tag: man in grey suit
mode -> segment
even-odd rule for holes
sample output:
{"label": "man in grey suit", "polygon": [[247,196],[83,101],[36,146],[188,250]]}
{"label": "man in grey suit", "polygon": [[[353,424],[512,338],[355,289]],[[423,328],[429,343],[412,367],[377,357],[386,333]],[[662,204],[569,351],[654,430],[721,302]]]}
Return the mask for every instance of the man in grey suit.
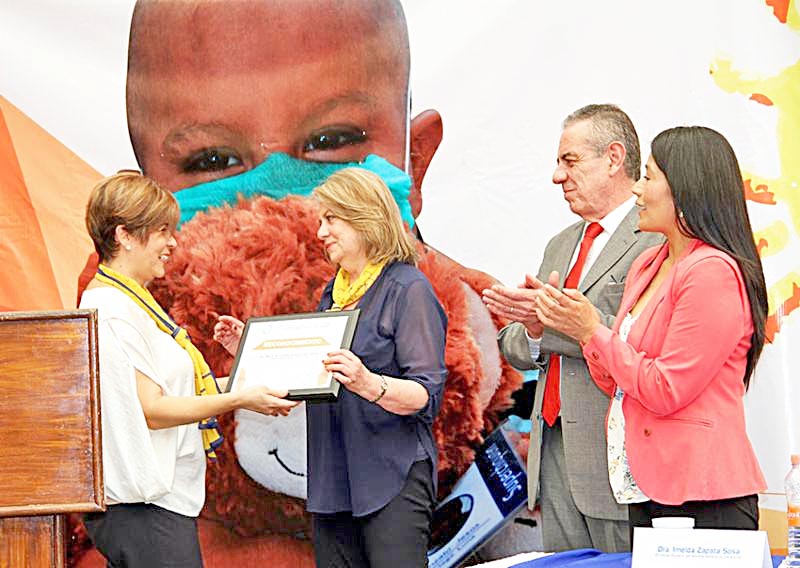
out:
{"label": "man in grey suit", "polygon": [[544,328],[536,316],[535,299],[545,284],[578,288],[596,307],[604,324],[610,326],[617,312],[628,268],[641,251],[660,242],[659,235],[638,231],[638,215],[631,189],[640,175],[641,162],[638,138],[630,118],[615,105],[589,105],[574,112],[564,120],[553,183],[561,185],[572,212],[582,218],[549,241],[537,277],[526,275],[525,282],[516,289],[498,285],[484,291],[484,299],[489,309],[514,321],[499,332],[498,340],[502,353],[515,369],[540,369],[534,402],[528,460],[529,506],[533,508],[538,493],[541,505],[544,550],[557,551],[587,547],[615,553],[630,550],[627,507],[616,503],[609,482],[604,421],[610,400],[592,381],[579,344],[555,331]]}

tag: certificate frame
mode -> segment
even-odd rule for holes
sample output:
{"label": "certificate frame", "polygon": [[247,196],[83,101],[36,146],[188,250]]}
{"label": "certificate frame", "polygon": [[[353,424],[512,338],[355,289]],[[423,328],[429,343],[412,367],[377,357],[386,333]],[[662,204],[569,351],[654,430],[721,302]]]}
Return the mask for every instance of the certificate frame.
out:
{"label": "certificate frame", "polygon": [[301,313],[275,316],[253,317],[247,321],[240,340],[226,391],[231,392],[235,387],[242,372],[246,374],[245,382],[247,386],[263,385],[274,389],[288,389],[287,399],[302,401],[336,401],[341,384],[323,366],[322,359],[327,352],[337,349],[348,349],[353,339],[360,309],[338,311]]}

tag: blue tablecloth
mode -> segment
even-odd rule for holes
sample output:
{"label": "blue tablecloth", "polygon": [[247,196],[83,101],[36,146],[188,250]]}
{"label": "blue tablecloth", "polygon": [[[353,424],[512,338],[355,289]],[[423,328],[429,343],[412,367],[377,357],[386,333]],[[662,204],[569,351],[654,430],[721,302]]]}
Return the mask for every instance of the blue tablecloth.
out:
{"label": "blue tablecloth", "polygon": [[[580,549],[555,554],[545,557],[516,564],[509,568],[561,568],[565,567],[572,568],[631,568],[631,553],[605,553],[592,549]],[[778,566],[784,557],[778,556],[772,556],[773,568]]]}

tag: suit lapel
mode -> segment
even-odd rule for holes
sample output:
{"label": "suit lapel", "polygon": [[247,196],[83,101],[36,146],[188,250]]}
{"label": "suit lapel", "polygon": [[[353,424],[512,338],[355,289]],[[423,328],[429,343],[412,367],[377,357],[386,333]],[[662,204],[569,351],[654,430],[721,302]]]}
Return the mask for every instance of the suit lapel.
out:
{"label": "suit lapel", "polygon": [[558,271],[559,275],[559,287],[563,287],[563,284],[566,278],[570,262],[575,250],[579,245],[583,232],[585,222],[581,221],[571,226],[562,233],[563,238],[559,241],[558,246],[553,248],[552,256],[552,260],[540,276],[542,281],[546,282],[551,271]]}
{"label": "suit lapel", "polygon": [[583,294],[602,277],[635,243],[637,239],[638,227],[638,211],[635,206],[625,217],[597,257],[579,285],[579,289]]}

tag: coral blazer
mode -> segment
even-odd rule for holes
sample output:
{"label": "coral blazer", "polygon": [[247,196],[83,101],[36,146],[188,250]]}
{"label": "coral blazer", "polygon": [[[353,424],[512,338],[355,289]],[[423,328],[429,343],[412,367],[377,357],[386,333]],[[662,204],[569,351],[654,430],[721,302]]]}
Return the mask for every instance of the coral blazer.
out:
{"label": "coral blazer", "polygon": [[687,501],[726,499],[753,494],[766,489],[766,484],[746,432],[743,398],[745,391],[743,380],[753,327],[746,288],[738,265],[728,254],[693,239],[633,324],[626,342],[617,335],[620,324],[657,272],[669,252],[666,245],[648,249],[631,265],[620,307],[612,330],[602,325],[582,348],[592,376],[598,386],[612,397],[617,384],[624,392],[625,440],[630,469],[639,488],[654,502],[676,506]]}

